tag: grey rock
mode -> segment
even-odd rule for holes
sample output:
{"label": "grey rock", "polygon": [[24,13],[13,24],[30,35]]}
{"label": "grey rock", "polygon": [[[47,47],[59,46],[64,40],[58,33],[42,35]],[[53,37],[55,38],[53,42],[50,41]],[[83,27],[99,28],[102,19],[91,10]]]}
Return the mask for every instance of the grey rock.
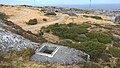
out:
{"label": "grey rock", "polygon": [[13,50],[19,51],[23,49],[29,48],[33,48],[33,49],[37,47],[38,44],[30,41],[31,40],[26,39],[23,37],[19,35],[13,33],[5,30],[5,29],[0,28],[0,51],[2,51],[2,52],[6,51],[10,48],[15,49]]}
{"label": "grey rock", "polygon": [[115,21],[115,23],[120,24],[120,16],[116,16]]}
{"label": "grey rock", "polygon": [[68,14],[70,16],[78,16],[74,13],[65,13]]}
{"label": "grey rock", "polygon": [[120,40],[120,35],[115,34],[111,34],[113,35],[113,39],[116,40]]}

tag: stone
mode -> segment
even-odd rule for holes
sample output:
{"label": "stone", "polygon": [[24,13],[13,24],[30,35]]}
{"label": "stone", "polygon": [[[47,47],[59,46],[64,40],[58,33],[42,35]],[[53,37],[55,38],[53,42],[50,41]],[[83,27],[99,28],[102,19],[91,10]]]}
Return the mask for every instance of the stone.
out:
{"label": "stone", "polygon": [[115,40],[119,40],[120,42],[120,35],[114,34],[113,32],[112,36],[113,34],[113,39]]}
{"label": "stone", "polygon": [[120,24],[120,16],[116,16],[115,18],[115,22],[116,24]]}
{"label": "stone", "polygon": [[5,29],[0,28],[0,51],[4,52],[2,51],[8,51],[10,47],[11,48],[14,50],[18,51],[28,48],[32,48],[33,49],[37,47],[38,43],[31,42],[30,40],[26,39],[23,37],[19,35],[13,33],[5,30]]}

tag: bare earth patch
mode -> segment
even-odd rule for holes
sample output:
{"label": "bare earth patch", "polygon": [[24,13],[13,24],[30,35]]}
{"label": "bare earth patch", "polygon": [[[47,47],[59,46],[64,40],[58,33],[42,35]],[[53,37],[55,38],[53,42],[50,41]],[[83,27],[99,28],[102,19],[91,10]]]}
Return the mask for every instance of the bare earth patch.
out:
{"label": "bare earth patch", "polygon": [[[26,7],[20,6],[13,6],[15,7],[7,6],[1,6],[0,9],[1,10],[0,12],[3,12],[10,16],[11,17],[7,20],[9,20],[16,24],[20,26],[25,30],[27,31],[31,31],[33,33],[38,33],[40,29],[44,26],[44,27],[48,26],[52,24],[59,23],[67,23],[74,22],[80,24],[84,22],[87,22],[99,24],[112,25],[116,25],[110,20],[112,19],[106,16],[99,16],[104,20],[98,20],[91,18],[87,18],[82,15],[92,16],[96,16],[92,14],[77,14],[77,16],[69,16],[65,14],[57,13],[57,16],[44,16],[44,13],[40,11],[41,8]],[[30,19],[34,19],[35,17],[38,21],[38,24],[34,25],[27,25],[25,22],[29,21]],[[47,21],[43,21],[43,19],[47,19]]]}

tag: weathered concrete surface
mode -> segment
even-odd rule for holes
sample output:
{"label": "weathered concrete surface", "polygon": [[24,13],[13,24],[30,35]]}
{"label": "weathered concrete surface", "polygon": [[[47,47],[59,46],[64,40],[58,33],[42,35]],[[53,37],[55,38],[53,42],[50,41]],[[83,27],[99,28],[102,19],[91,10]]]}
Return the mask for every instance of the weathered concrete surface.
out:
{"label": "weathered concrete surface", "polygon": [[86,55],[88,55],[80,51],[76,50],[72,48],[70,48],[63,46],[53,44],[49,43],[44,43],[41,45],[54,46],[60,47],[56,54],[52,57],[43,56],[43,55],[36,54],[31,57],[31,61],[42,62],[56,63],[65,65],[70,64],[75,64],[80,62],[81,61],[86,61],[81,57]]}

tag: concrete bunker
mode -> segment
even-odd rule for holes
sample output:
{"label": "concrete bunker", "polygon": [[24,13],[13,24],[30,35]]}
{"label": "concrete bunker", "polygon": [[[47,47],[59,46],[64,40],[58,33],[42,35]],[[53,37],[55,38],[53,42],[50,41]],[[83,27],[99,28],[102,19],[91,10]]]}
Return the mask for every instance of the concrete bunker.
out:
{"label": "concrete bunker", "polygon": [[81,51],[71,48],[60,45],[58,45],[50,43],[43,43],[40,48],[37,49],[35,54],[32,56],[31,56],[30,60],[32,61],[39,62],[43,62],[54,63],[66,65],[73,64],[77,64],[81,61],[89,61],[90,57],[89,55]]}
{"label": "concrete bunker", "polygon": [[37,49],[36,54],[43,55],[44,56],[53,57],[59,49],[61,47],[53,46],[49,46],[46,45],[42,46],[38,51]]}

